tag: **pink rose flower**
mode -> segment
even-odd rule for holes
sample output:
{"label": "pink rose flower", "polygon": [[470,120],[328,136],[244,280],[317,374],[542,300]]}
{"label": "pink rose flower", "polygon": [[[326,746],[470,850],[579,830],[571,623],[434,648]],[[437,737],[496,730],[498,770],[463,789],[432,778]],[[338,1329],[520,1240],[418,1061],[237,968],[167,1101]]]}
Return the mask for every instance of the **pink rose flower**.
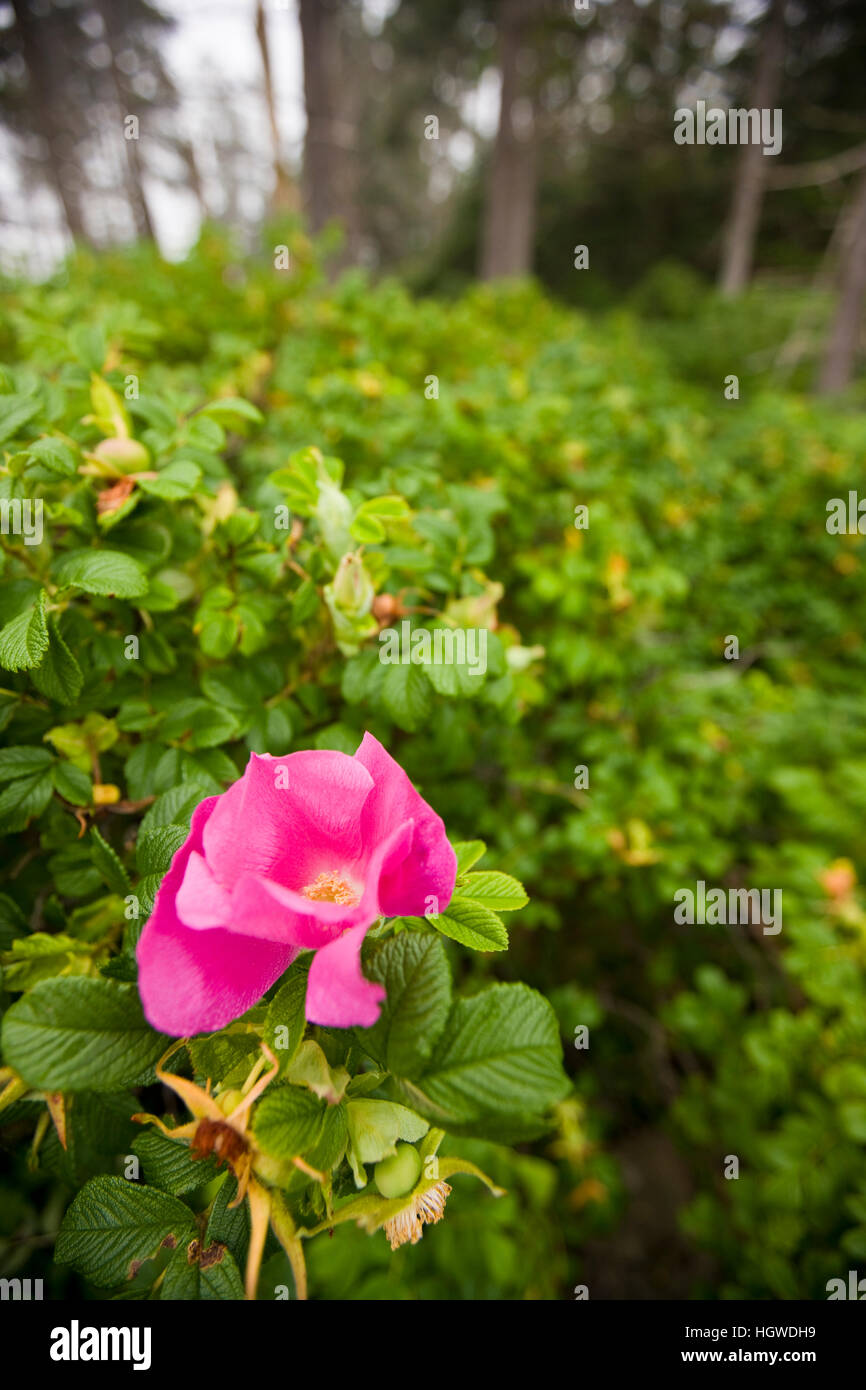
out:
{"label": "pink rose flower", "polygon": [[307,1020],[334,1027],[369,1026],[377,1019],[385,990],[361,976],[360,951],[366,931],[379,916],[423,916],[426,909],[445,911],[454,890],[457,863],[441,819],[415,790],[404,771],[368,732],[353,757],[337,751],[304,751],[277,758],[252,754],[243,776],[221,795],[205,799],[195,809],[188,838],[174,856],[138,945],[139,987],[146,1017],[155,1029],[177,1037],[219,1029],[254,1005],[303,949],[313,950],[306,1000]]}

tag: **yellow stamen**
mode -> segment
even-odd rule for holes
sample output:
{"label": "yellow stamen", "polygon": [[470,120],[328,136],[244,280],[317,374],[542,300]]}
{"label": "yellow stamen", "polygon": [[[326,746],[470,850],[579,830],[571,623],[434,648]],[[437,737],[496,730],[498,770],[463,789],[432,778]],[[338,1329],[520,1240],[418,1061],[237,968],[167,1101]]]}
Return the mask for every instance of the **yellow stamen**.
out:
{"label": "yellow stamen", "polygon": [[359,901],[359,894],[337,872],[331,871],[320,872],[313,883],[306,885],[301,891],[303,896],[313,901],[330,902],[354,907]]}

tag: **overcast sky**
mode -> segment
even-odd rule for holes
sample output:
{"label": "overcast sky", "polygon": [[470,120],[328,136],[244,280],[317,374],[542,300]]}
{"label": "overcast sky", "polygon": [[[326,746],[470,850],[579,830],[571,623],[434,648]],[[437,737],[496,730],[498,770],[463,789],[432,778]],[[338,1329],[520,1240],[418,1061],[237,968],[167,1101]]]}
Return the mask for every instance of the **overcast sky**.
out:
{"label": "overcast sky", "polygon": [[[208,124],[213,118],[213,101],[204,84],[246,89],[232,98],[256,147],[269,149],[270,139],[263,99],[261,62],[254,30],[255,0],[157,0],[158,7],[177,22],[165,46],[166,62],[181,98],[180,121],[206,159]],[[284,152],[293,164],[299,161],[306,122],[303,95],[303,64],[296,0],[269,0],[266,9],[273,76]],[[148,189],[161,245],[167,256],[182,254],[196,237],[199,211],[194,200],[156,184]]]}

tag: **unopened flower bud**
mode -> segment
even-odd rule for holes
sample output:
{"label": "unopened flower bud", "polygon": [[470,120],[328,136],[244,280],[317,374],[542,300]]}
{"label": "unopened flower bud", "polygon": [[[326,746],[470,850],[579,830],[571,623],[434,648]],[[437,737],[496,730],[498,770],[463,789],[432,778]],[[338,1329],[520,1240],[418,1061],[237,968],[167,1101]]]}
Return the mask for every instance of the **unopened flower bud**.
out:
{"label": "unopened flower bud", "polygon": [[100,460],[113,466],[117,473],[124,474],[138,472],[149,468],[151,459],[148,449],[140,442],[130,438],[114,437],[101,440],[92,452]]}
{"label": "unopened flower bud", "polygon": [[93,786],[93,804],[97,806],[109,805],[117,803],[120,799],[120,790],[115,784],[105,784],[95,783]]}
{"label": "unopened flower bud", "polygon": [[405,612],[402,602],[397,596],[387,593],[383,593],[376,596],[372,606],[372,611],[377,620],[386,624],[396,617],[401,617]]}
{"label": "unopened flower bud", "polygon": [[318,522],[326,548],[334,558],[341,554],[350,542],[350,533],[349,529],[353,512],[352,504],[341,490],[322,469],[320,473],[318,485],[318,499],[314,514]]}
{"label": "unopened flower bud", "polygon": [[338,607],[348,613],[359,616],[367,614],[371,609],[375,595],[374,586],[365,568],[360,553],[350,552],[342,556],[332,586],[334,600]]}

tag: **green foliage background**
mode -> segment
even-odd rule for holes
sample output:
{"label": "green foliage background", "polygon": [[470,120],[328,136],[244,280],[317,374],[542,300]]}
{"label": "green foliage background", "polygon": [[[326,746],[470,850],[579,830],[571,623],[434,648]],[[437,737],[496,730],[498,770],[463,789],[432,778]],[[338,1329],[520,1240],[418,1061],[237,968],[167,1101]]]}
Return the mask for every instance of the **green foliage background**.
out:
{"label": "green foliage background", "polygon": [[[492,981],[524,981],[553,1000],[572,1088],[548,1113],[551,1132],[474,1126],[442,1148],[474,1160],[509,1192],[496,1202],[479,1185],[455,1183],[446,1218],[417,1246],[398,1250],[350,1225],[308,1245],[311,1295],[326,1298],[561,1298],[617,1261],[617,1233],[633,1219],[619,1154],[636,1136],[657,1135],[680,1157],[676,1248],[686,1253],[676,1292],[701,1297],[823,1298],[826,1281],[866,1258],[865,919],[852,875],[863,866],[866,799],[862,538],[826,533],[826,501],[857,487],[866,437],[863,417],[782,392],[736,348],[750,333],[748,300],[724,345],[624,313],[593,321],[549,301],[532,285],[474,288],[453,303],[411,299],[400,285],[352,274],[325,288],[303,237],[280,230],[293,249],[290,274],[238,256],[212,232],[185,263],[167,267],[145,249],[76,260],[45,286],[7,285],[0,326],[0,444],[6,455],[0,498],[44,496],[47,540],[40,548],[3,536],[0,711],[7,747],[1,803],[4,1005],[71,975],[132,990],[134,937],[122,913],[131,888],[147,906],[193,805],[237,777],[249,752],[356,746],[367,727],[397,756],[457,840],[484,839],[491,866],[524,882],[532,900],[511,919],[508,953],[444,945],[459,993],[471,997]],[[44,1273],[54,1294],[72,1286],[50,1253],[68,1197],[140,1139],[129,1082],[154,1080],[146,1036],[136,1078],[76,1097],[73,1144],[63,1153],[40,1100],[5,1095],[0,1273]],[[483,682],[451,669],[387,667],[378,662],[372,591],[414,610],[412,620],[489,626],[489,670]],[[673,892],[698,881],[784,890],[783,933],[674,924]],[[125,403],[155,475],[100,521],[95,496],[118,478],[78,472],[133,373],[141,395]],[[341,553],[364,542],[362,578],[333,578]],[[317,502],[318,454],[335,486],[330,511]],[[273,518],[281,504],[304,524],[290,542]],[[116,789],[122,811],[94,802],[93,783]],[[724,399],[725,373],[739,372],[739,400]],[[125,635],[140,635],[140,660],[124,659]],[[723,659],[727,635],[739,637],[740,661]],[[739,1157],[740,1179],[724,1180],[726,1155]],[[589,1049],[573,1046],[578,1026],[589,1026]]]}

